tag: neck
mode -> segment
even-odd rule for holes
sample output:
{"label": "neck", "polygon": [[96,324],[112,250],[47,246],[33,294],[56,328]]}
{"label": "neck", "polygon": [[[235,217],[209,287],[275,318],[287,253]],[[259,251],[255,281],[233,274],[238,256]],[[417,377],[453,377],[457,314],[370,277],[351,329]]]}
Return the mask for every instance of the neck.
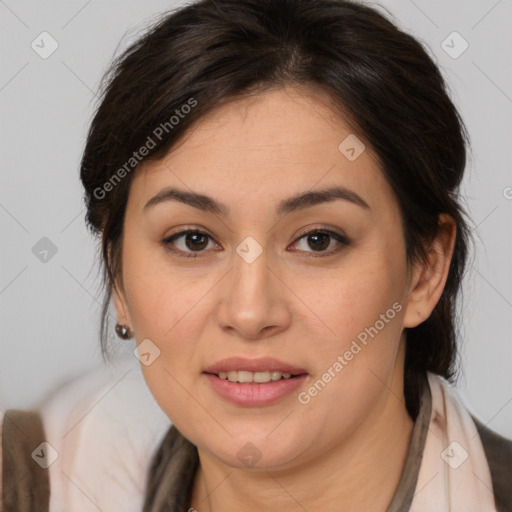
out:
{"label": "neck", "polygon": [[243,510],[247,512],[280,509],[295,512],[312,510],[364,512],[368,510],[385,512],[398,485],[405,462],[414,424],[406,410],[403,395],[403,372],[393,378],[391,389],[384,391],[379,406],[356,431],[326,453],[319,454],[307,464],[282,471],[248,470],[229,467],[209,454],[199,451],[200,466],[193,487],[191,506],[199,512],[232,512]]}

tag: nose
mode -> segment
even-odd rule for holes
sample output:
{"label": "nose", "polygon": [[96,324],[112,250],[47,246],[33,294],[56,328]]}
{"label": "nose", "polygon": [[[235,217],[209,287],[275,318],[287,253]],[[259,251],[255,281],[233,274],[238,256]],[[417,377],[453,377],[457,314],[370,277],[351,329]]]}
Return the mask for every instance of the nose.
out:
{"label": "nose", "polygon": [[234,255],[233,267],[226,278],[222,292],[219,306],[217,310],[219,324],[223,330],[235,334],[240,338],[246,340],[258,340],[272,336],[288,328],[291,317],[288,301],[290,291],[283,282],[283,276],[279,276],[279,272],[269,267],[268,253],[264,250],[255,260],[250,262],[237,254]]}

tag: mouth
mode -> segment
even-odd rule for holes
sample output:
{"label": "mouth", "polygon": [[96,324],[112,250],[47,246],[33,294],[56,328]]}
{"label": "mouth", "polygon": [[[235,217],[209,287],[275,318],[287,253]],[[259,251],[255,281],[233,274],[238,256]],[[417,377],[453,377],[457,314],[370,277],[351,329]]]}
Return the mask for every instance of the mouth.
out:
{"label": "mouth", "polygon": [[237,405],[246,406],[265,406],[276,402],[288,395],[301,386],[309,374],[304,368],[297,367],[272,358],[249,359],[238,357],[232,357],[218,362],[207,368],[203,373],[212,388],[221,398]]}

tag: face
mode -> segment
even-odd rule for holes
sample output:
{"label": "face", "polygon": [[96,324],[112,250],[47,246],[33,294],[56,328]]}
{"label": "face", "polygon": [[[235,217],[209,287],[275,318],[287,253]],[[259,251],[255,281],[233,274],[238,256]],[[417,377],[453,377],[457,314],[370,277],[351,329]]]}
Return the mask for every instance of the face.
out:
{"label": "face", "polygon": [[[119,319],[134,329],[143,361],[142,371],[153,396],[177,428],[206,455],[240,469],[257,460],[258,468],[287,468],[333,451],[358,431],[369,431],[390,402],[390,390],[401,396],[403,372],[403,330],[419,313],[412,310],[413,282],[408,271],[399,207],[367,142],[330,108],[328,96],[321,91],[288,88],[265,92],[226,104],[202,119],[163,160],[140,165],[131,185],[124,224],[122,251],[124,289],[113,295]],[[301,195],[338,188],[336,193],[290,200]],[[182,193],[163,194],[173,188]]]}

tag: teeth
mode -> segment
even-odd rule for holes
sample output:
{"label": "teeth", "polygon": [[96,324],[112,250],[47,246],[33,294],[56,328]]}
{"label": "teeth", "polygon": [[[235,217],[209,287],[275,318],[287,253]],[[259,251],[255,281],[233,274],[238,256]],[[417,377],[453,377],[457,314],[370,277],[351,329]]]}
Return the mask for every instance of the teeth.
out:
{"label": "teeth", "polygon": [[248,383],[266,383],[283,379],[290,379],[292,374],[275,371],[252,372],[248,371],[230,371],[228,372],[221,372],[217,375],[222,379],[225,379],[231,382]]}

